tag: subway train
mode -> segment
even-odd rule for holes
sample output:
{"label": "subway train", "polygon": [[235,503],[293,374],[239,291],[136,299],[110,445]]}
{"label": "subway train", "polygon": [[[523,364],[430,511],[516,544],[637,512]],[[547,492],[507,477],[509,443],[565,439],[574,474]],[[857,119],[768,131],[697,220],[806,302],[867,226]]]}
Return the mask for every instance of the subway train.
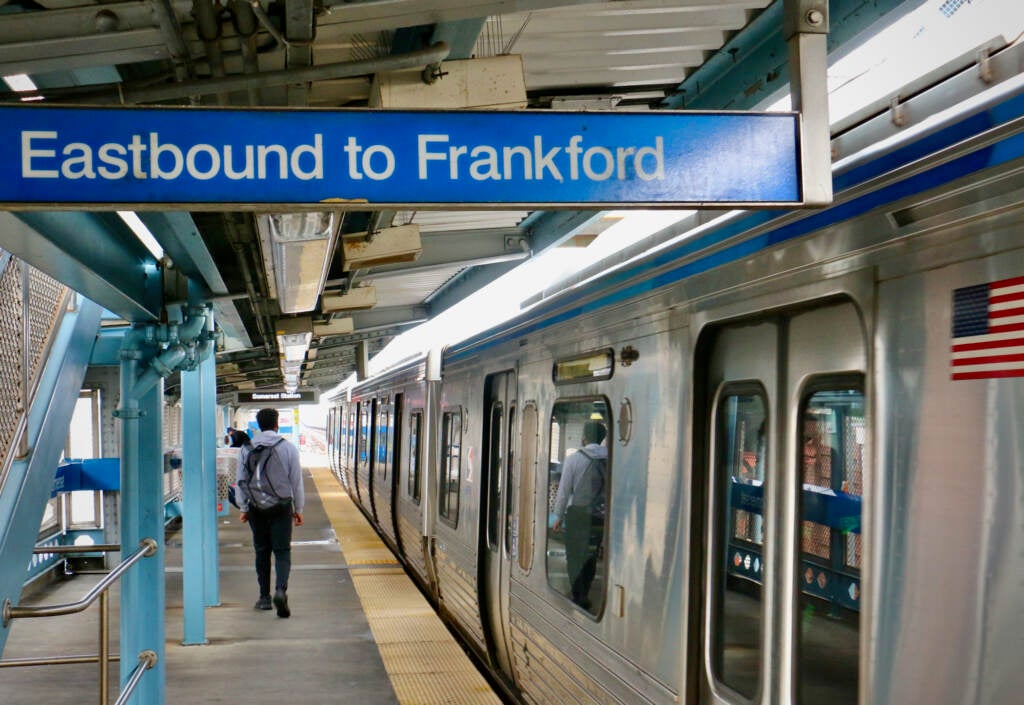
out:
{"label": "subway train", "polygon": [[333,472],[449,624],[513,701],[526,703],[984,704],[1021,703],[1024,683],[1024,85],[1020,46],[989,57],[987,83],[972,66],[913,96],[899,109],[923,119],[900,127],[892,107],[864,117],[833,137],[835,202],[824,209],[694,213],[679,223],[537,295],[513,319],[465,340],[432,349],[346,387],[331,401],[329,447]]}

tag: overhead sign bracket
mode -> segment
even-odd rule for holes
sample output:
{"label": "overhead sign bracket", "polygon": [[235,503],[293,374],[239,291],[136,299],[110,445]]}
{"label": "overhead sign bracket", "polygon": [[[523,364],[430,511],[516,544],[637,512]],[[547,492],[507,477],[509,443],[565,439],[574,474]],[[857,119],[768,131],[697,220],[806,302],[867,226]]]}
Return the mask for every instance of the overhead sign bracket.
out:
{"label": "overhead sign bracket", "polygon": [[805,205],[829,205],[833,200],[832,181],[831,138],[828,104],[827,65],[827,37],[829,30],[828,0],[784,0],[783,35],[788,43],[792,109],[801,114],[801,177]]}

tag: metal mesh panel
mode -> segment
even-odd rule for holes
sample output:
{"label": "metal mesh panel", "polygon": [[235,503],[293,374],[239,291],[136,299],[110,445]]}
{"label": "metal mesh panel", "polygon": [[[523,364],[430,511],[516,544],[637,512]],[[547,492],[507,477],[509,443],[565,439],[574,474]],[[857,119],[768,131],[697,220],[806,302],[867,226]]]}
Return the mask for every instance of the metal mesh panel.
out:
{"label": "metal mesh panel", "polygon": [[164,416],[163,439],[165,449],[180,447],[182,442],[182,415],[180,406],[175,405],[173,406],[165,406],[164,411]]}
{"label": "metal mesh panel", "polygon": [[[843,484],[843,491],[854,495],[861,496],[863,492],[864,445],[861,441],[866,435],[866,426],[865,419],[861,417],[847,417],[844,432],[844,446],[846,450]],[[849,567],[860,569],[862,559],[862,535],[850,532],[845,537],[845,564]]]}
{"label": "metal mesh panel", "polygon": [[[34,390],[43,362],[48,354],[53,333],[64,311],[68,288],[12,257],[6,257],[3,271],[0,275],[0,378],[5,381],[0,387],[0,487],[2,485],[19,440],[18,434],[23,425],[28,405],[26,390]],[[28,338],[26,341],[26,311],[27,315]],[[28,358],[28,370],[24,368]]]}
{"label": "metal mesh panel", "polygon": [[0,462],[4,462],[0,477],[6,476],[7,462],[24,409],[22,397],[22,345],[23,333],[21,263],[12,258],[0,276],[0,378],[5,382],[0,387]]}
{"label": "metal mesh panel", "polygon": [[[809,415],[804,422],[803,455],[803,466],[802,481],[805,486],[810,485],[830,490],[834,459],[838,463],[834,450],[828,442],[828,432],[824,418],[820,419]],[[801,548],[803,552],[828,560],[831,555],[831,530],[828,526],[803,520],[801,534]]]}
{"label": "metal mesh panel", "polygon": [[30,334],[29,379],[34,381],[49,349],[48,343],[53,330],[63,313],[66,303],[67,287],[36,269],[29,267],[29,326]]}

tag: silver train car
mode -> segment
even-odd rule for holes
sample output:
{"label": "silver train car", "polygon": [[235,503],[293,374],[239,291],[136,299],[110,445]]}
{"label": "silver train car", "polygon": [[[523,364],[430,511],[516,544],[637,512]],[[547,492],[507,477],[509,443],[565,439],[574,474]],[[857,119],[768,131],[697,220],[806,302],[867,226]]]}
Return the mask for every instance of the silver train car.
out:
{"label": "silver train car", "polygon": [[835,203],[815,211],[696,214],[646,243],[547,291],[509,322],[356,383],[336,403],[330,415],[331,467],[451,626],[511,696],[524,703],[707,703],[908,705],[912,703],[1006,705],[1024,699],[1024,84],[1020,46],[986,58],[997,79],[986,85],[972,67],[917,95],[903,109],[929,119],[914,127],[898,128],[884,111],[836,137]]}

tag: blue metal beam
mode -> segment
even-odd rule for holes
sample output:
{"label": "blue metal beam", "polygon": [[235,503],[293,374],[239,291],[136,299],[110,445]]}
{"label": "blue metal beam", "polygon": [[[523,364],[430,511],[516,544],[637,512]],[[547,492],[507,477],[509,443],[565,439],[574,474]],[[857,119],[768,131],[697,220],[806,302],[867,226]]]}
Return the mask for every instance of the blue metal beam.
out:
{"label": "blue metal beam", "polygon": [[227,294],[227,288],[207,247],[190,214],[186,212],[175,211],[173,212],[139,212],[138,216],[154,236],[177,269],[196,282],[203,282],[207,291],[215,297]]}
{"label": "blue metal beam", "polygon": [[205,607],[219,605],[219,591],[216,496],[216,401],[215,356],[209,353],[197,369],[181,371],[183,438],[183,567],[184,645],[207,644],[205,629]]}
{"label": "blue metal beam", "polygon": [[116,314],[130,321],[149,321],[159,317],[162,297],[161,276],[155,259],[115,213],[41,212],[0,213],[0,246],[40,270]]}
{"label": "blue metal beam", "polygon": [[[766,9],[683,81],[675,92],[663,101],[662,107],[674,109],[715,109],[748,110],[759,104],[777,91],[787,88],[789,79],[788,50],[782,33],[783,19],[783,2],[779,0]],[[828,51],[830,59],[835,59],[865,31],[884,15],[890,22],[920,6],[925,0],[830,0]]]}
{"label": "blue metal beam", "polygon": [[[101,308],[88,300],[80,300],[77,311],[67,313],[56,336],[29,411],[26,432],[30,451],[28,456],[13,463],[0,495],[0,580],[0,602],[8,600],[17,605],[38,532],[45,505],[51,494],[57,465],[61,455],[75,405],[78,400],[101,315]],[[0,625],[0,654],[9,632],[8,628]]]}

